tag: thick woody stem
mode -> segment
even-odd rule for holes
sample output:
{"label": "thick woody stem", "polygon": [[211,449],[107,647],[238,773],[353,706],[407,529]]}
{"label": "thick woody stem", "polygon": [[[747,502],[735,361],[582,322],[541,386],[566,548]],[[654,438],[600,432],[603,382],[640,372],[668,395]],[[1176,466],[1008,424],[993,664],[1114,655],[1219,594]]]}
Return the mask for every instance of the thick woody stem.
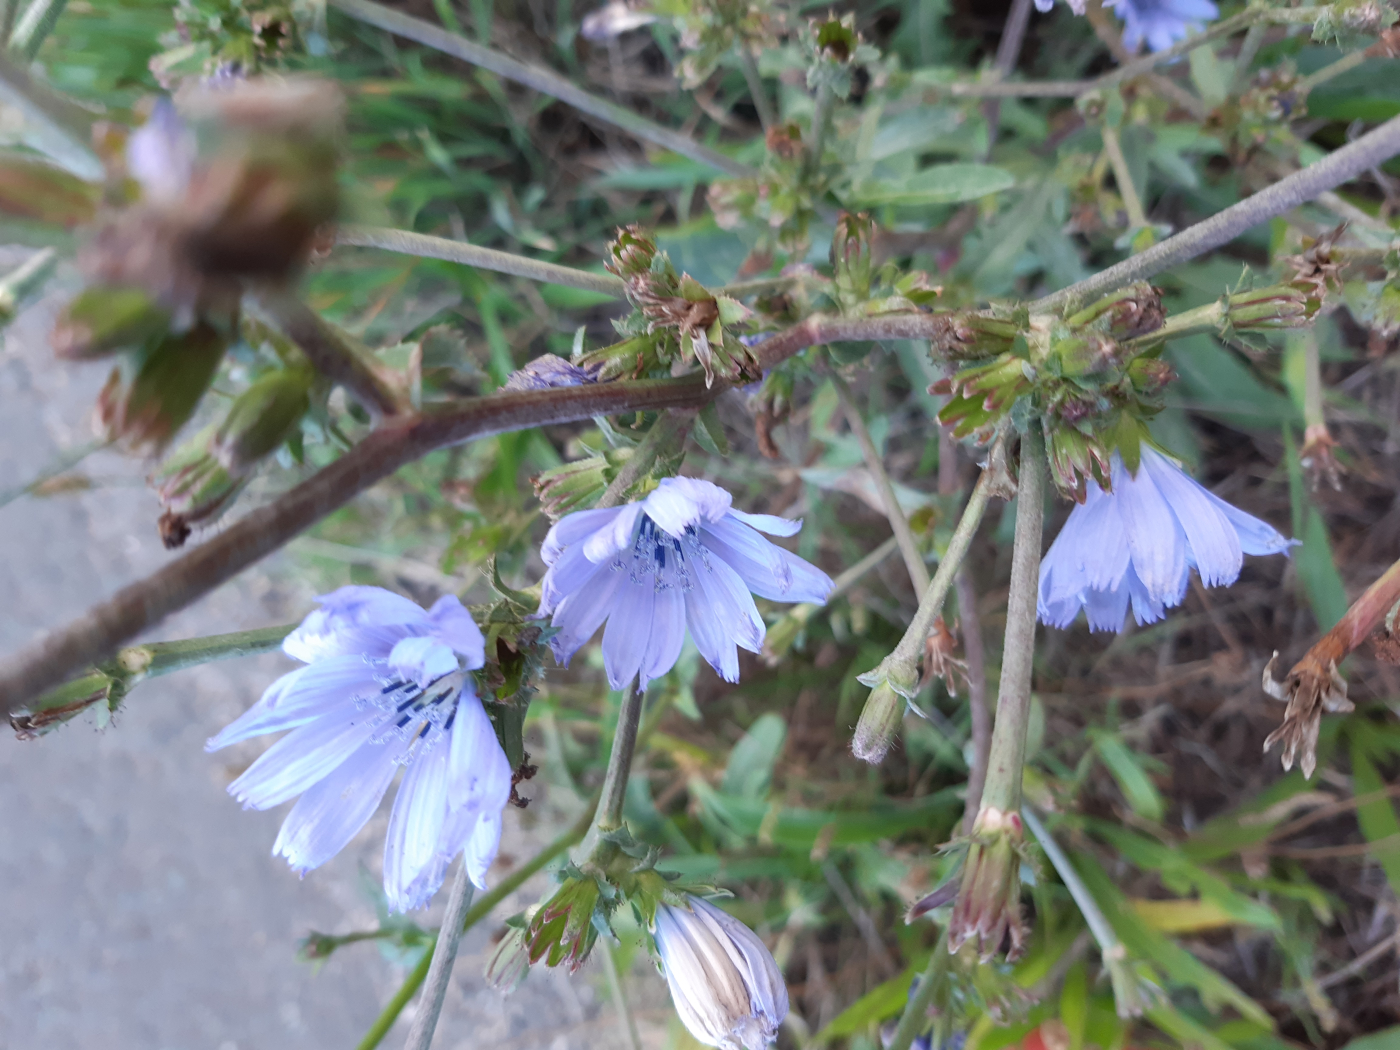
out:
{"label": "thick woody stem", "polygon": [[1005,813],[1019,812],[1031,694],[1039,570],[1044,510],[1045,452],[1038,426],[1034,423],[1022,439],[1015,534],[1000,687],[981,809],[985,811],[990,807]]}
{"label": "thick woody stem", "polygon": [[831,377],[848,424],[860,447],[868,469],[871,473],[881,498],[885,513],[899,547],[916,594],[922,595],[929,589],[930,577],[923,557],[884,465],[849,386],[839,374],[833,373]]}
{"label": "thick woody stem", "polygon": [[1400,153],[1400,118],[1396,116],[1355,141],[1248,198],[1114,266],[1030,304],[1032,314],[1072,309],[1132,282],[1145,279],[1224,244],[1255,225],[1274,218]]}
{"label": "thick woody stem", "polygon": [[732,177],[744,177],[754,174],[750,168],[693,140],[686,135],[660,126],[626,108],[584,91],[553,71],[523,63],[448,31],[370,0],[330,0],[331,6],[358,20],[452,56],[557,99],[588,115],[620,129],[640,139],[696,161]]}
{"label": "thick woody stem", "polygon": [[1356,600],[1333,628],[1324,635],[1290,671],[1290,675],[1303,670],[1314,659],[1324,667],[1339,663],[1369,637],[1383,621],[1389,611],[1400,599],[1400,561],[1397,561]]}

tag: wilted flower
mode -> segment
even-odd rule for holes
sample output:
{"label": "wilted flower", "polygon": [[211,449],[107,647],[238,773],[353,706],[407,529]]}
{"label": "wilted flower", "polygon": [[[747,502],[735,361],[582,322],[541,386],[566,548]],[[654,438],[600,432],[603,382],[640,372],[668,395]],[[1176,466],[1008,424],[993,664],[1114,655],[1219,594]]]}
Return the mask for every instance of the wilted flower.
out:
{"label": "wilted flower", "polygon": [[559,632],[551,642],[556,658],[564,665],[604,622],[603,653],[609,682],[619,690],[639,675],[641,687],[671,670],[680,654],[687,626],[701,654],[726,681],[738,681],[737,646],[758,653],[766,630],[750,593],[775,601],[823,603],[834,584],[823,571],[763,538],[759,532],[790,537],[802,526],[800,521],[732,510],[730,493],[707,481],[678,477],[664,479],[644,500],[619,507],[580,511],[564,516],[548,533],[540,554],[549,568],[542,583],[541,615],[550,615]]}
{"label": "wilted flower", "polygon": [[1027,931],[1020,905],[1023,828],[1020,814],[985,805],[977,817],[963,870],[961,882],[948,929],[948,951],[955,954],[966,942],[976,946],[983,962],[989,961],[1009,938],[1006,955],[1012,961],[1023,952]]}
{"label": "wilted flower", "polygon": [[747,926],[703,899],[689,895],[687,908],[663,903],[657,909],[653,931],[662,969],[680,1018],[692,1036],[705,1045],[726,1050],[762,1050],[772,1043],[789,1007],[788,996],[782,974],[768,949]]}
{"label": "wilted flower", "polygon": [[483,635],[456,596],[443,596],[427,612],[406,598],[376,587],[348,586],[320,598],[321,604],[283,642],[283,651],[308,665],[278,678],[256,704],[206,744],[210,752],[261,734],[292,729],[228,787],[245,808],[266,809],[301,796],[284,822],[273,849],[301,873],[313,869],[337,854],[372,816],[400,767],[406,767],[389,822],[384,859],[385,892],[392,911],[423,907],[440,886],[452,858],[461,852],[473,883],[481,888],[499,844],[502,811],[510,794],[511,768],[467,672],[484,665]]}
{"label": "wilted flower", "polygon": [[1228,504],[1186,475],[1171,459],[1144,444],[1137,473],[1130,473],[1118,452],[1112,453],[1110,493],[1089,478],[1084,503],[1075,507],[1041,564],[1038,607],[1041,621],[1054,627],[1066,628],[1084,608],[1091,630],[1121,631],[1130,602],[1138,624],[1156,622],[1183,600],[1193,567],[1206,587],[1232,584],[1239,575],[1244,554],[1262,555],[1286,552],[1294,544],[1266,523]]}
{"label": "wilted flower", "polygon": [[600,369],[597,365],[590,367],[580,367],[563,358],[553,354],[545,354],[530,361],[520,369],[511,373],[502,387],[504,391],[517,391],[536,390],[583,385],[597,382]]}

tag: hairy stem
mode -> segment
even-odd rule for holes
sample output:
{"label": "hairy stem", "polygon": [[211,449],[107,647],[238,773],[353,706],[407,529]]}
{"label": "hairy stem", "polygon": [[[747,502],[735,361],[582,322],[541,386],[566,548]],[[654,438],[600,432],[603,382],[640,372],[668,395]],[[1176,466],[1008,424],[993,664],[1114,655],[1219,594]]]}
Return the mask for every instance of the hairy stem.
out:
{"label": "hairy stem", "polygon": [[1350,179],[1400,152],[1400,117],[1394,117],[1360,138],[1252,196],[1110,268],[1030,304],[1031,313],[1072,309],[1136,280],[1145,279],[1231,241],[1243,231],[1279,215]]}
{"label": "hairy stem", "polygon": [[370,0],[329,0],[332,6],[353,18],[457,58],[566,103],[581,112],[620,129],[642,140],[664,148],[733,177],[745,177],[753,174],[751,169],[679,132],[658,125],[624,107],[608,101],[581,89],[551,70],[529,65],[506,56],[458,35]]}
{"label": "hairy stem", "polygon": [[770,98],[764,85],[754,56],[746,44],[741,40],[736,46],[736,51],[742,71],[748,86],[750,94],[761,124],[765,131],[773,127],[777,121],[777,116]]}
{"label": "hairy stem", "polygon": [[446,238],[390,228],[349,224],[341,226],[336,231],[337,244],[375,248],[413,256],[439,259],[552,284],[583,289],[622,298],[624,293],[624,282],[611,274],[591,272]]}
{"label": "hairy stem", "polygon": [[984,811],[991,807],[1011,814],[1020,810],[1022,775],[1030,707],[1040,558],[1044,510],[1043,504],[1046,469],[1044,443],[1036,423],[1022,437],[1015,532],[1000,685],[981,807]]}
{"label": "hairy stem", "polygon": [[406,409],[406,400],[394,388],[393,382],[365,348],[322,318],[292,293],[281,290],[267,290],[258,295],[257,302],[270,321],[289,339],[300,348],[315,369],[344,387],[377,419],[401,414]]}
{"label": "hairy stem", "polygon": [[464,929],[464,920],[473,896],[473,888],[464,854],[460,860],[443,918],[441,930],[434,944],[423,997],[415,1014],[405,1046],[405,1050],[429,1050],[440,1014]]}
{"label": "hairy stem", "polygon": [[[491,890],[481,896],[461,919],[461,930],[465,932],[488,915],[497,905],[531,877],[582,839],[591,823],[593,812],[591,805],[573,826],[553,840],[532,858],[505,877]],[[423,956],[357,1046],[356,1050],[374,1050],[381,1042],[428,974],[435,951]]]}
{"label": "hairy stem", "polygon": [[32,738],[69,720],[88,707],[105,701],[114,709],[137,684],[146,680],[214,661],[276,651],[295,623],[252,630],[177,641],[150,643],[121,649],[111,659],[89,669],[72,680],[40,696],[23,710],[10,715],[11,726],[23,738]]}
{"label": "hairy stem", "polygon": [[900,505],[892,483],[849,386],[839,373],[832,373],[831,377],[843,411],[852,432],[860,445],[865,462],[875,481],[886,515],[899,547],[916,594],[923,594],[929,589],[930,577],[921,551]]}
{"label": "hairy stem", "polygon": [[614,738],[596,812],[591,826],[578,852],[579,858],[588,858],[596,848],[601,834],[621,827],[627,786],[636,746],[645,692],[634,678],[623,690]]}
{"label": "hairy stem", "polygon": [[918,988],[908,1000],[892,1038],[883,1050],[909,1050],[915,1039],[930,1022],[929,1010],[947,973],[951,958],[947,949],[946,930],[935,946],[927,968],[919,978]]}

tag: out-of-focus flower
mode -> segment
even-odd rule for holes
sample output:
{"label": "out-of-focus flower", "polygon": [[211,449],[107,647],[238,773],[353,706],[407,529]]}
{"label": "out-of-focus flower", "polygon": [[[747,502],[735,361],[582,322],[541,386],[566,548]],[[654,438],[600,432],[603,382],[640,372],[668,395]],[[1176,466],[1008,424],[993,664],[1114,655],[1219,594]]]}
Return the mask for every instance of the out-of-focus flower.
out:
{"label": "out-of-focus flower", "polygon": [[782,975],[769,950],[747,926],[703,899],[689,895],[687,907],[665,904],[658,906],[652,931],[662,967],[678,1014],[692,1036],[705,1045],[727,1050],[762,1050],[772,1043],[789,1008],[788,995]]}
{"label": "out-of-focus flower", "polygon": [[139,184],[145,198],[153,203],[169,204],[178,200],[188,187],[197,157],[198,149],[194,133],[180,117],[171,99],[162,98],[157,101],[146,123],[131,133],[126,146],[125,155],[128,174]]}
{"label": "out-of-focus flower", "polygon": [[1183,600],[1193,567],[1206,587],[1232,584],[1239,575],[1244,554],[1260,555],[1284,553],[1294,544],[1266,523],[1228,504],[1186,475],[1171,459],[1144,444],[1137,473],[1131,473],[1116,450],[1111,460],[1111,493],[1089,478],[1084,503],[1075,507],[1041,564],[1039,591],[1039,618],[1048,625],[1065,628],[1085,609],[1091,630],[1122,631],[1130,601],[1138,624],[1156,622]]}
{"label": "out-of-focus flower", "polygon": [[556,523],[547,535],[540,554],[549,568],[543,580],[540,610],[560,630],[551,642],[556,658],[564,665],[604,622],[603,655],[609,682],[619,690],[638,675],[642,686],[670,670],[680,654],[687,626],[701,654],[727,682],[738,681],[737,646],[758,653],[766,631],[751,594],[777,601],[823,603],[834,584],[823,571],[765,539],[759,532],[790,537],[801,527],[801,521],[732,510],[730,493],[707,481],[676,477],[664,479],[644,500],[617,507],[573,512]]}
{"label": "out-of-focus flower", "polygon": [[484,665],[483,635],[456,596],[445,596],[426,611],[408,599],[377,587],[347,586],[320,598],[320,605],[284,640],[283,651],[308,665],[279,678],[254,706],[206,744],[210,752],[265,733],[291,730],[230,785],[229,792],[247,808],[266,809],[301,796],[283,824],[273,849],[300,873],[315,868],[337,854],[370,819],[401,765],[406,770],[393,807],[385,844],[385,890],[390,910],[402,911],[425,906],[440,886],[450,862],[461,852],[473,883],[480,888],[499,845],[502,811],[510,795],[511,768],[467,672]]}
{"label": "out-of-focus flower", "polygon": [[1219,18],[1218,7],[1210,0],[1116,0],[1113,6],[1124,22],[1123,43],[1131,51],[1135,51],[1145,42],[1152,51],[1161,51],[1167,49],[1193,32],[1201,30],[1204,23]]}
{"label": "out-of-focus flower", "polygon": [[520,369],[510,374],[501,388],[506,391],[523,391],[576,386],[597,383],[600,366],[582,367],[554,354],[545,354],[528,362]]}
{"label": "out-of-focus flower", "polygon": [[[1037,10],[1043,13],[1047,13],[1051,11],[1054,5],[1054,0],[1035,0],[1035,6]],[[1085,0],[1067,0],[1071,8],[1076,15],[1083,15],[1085,12]]]}
{"label": "out-of-focus flower", "polygon": [[658,14],[644,9],[644,5],[636,5],[619,0],[612,0],[584,17],[580,25],[579,34],[585,39],[592,41],[611,39],[633,30],[652,24],[658,20]]}

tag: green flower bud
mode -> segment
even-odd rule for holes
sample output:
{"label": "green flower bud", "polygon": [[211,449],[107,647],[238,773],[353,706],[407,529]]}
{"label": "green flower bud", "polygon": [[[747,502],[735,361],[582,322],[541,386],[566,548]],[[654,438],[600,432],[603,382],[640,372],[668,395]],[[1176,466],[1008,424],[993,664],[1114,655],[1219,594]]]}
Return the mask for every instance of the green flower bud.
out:
{"label": "green flower bud", "polygon": [[1136,338],[1156,330],[1164,324],[1166,315],[1161,296],[1161,290],[1144,281],[1139,281],[1105,297],[1066,319],[1066,324],[1075,329],[1091,327],[1118,340]]}
{"label": "green flower bud", "polygon": [[608,256],[605,266],[608,270],[624,280],[649,272],[657,251],[654,241],[647,235],[642,227],[634,224],[618,231],[617,238],[608,245]]}
{"label": "green flower bud", "polygon": [[75,360],[87,360],[109,355],[123,349],[137,348],[168,331],[171,321],[170,313],[158,305],[144,289],[132,286],[116,287],[98,285],[87,288],[67,304],[58,316],[51,334],[51,344],[58,357]]}
{"label": "green flower bud", "polygon": [[967,942],[976,946],[984,964],[1000,952],[1008,937],[1007,958],[1012,961],[1023,952],[1028,931],[1023,919],[1020,902],[1020,871],[1023,849],[1023,830],[1020,813],[1004,811],[985,805],[977,817],[964,866],[961,884],[948,929],[948,950],[954,954]]}
{"label": "green flower bud", "polygon": [[188,421],[214,377],[229,338],[209,323],[200,323],[186,332],[168,335],[150,348],[127,354],[113,371],[98,400],[97,419],[111,441],[119,441],[131,448],[145,447],[160,448]]}
{"label": "green flower bud", "polygon": [[526,931],[519,927],[509,927],[488,958],[484,970],[485,982],[500,994],[508,994],[518,987],[528,974],[530,965],[530,957],[526,942]]}
{"label": "green flower bud", "polygon": [[852,751],[856,758],[877,766],[888,753],[900,729],[907,706],[907,699],[898,693],[886,678],[882,678],[875,686],[865,704],[852,739]]}
{"label": "green flower bud", "polygon": [[843,307],[849,310],[870,297],[873,266],[871,249],[874,224],[867,213],[852,214],[843,211],[838,218],[829,257],[834,270],[836,290]]}
{"label": "green flower bud", "polygon": [[235,400],[229,412],[210,440],[207,451],[232,475],[241,476],[256,463],[277,449],[295,432],[310,403],[310,393],[315,373],[305,369],[287,369],[272,372],[260,378]]}

